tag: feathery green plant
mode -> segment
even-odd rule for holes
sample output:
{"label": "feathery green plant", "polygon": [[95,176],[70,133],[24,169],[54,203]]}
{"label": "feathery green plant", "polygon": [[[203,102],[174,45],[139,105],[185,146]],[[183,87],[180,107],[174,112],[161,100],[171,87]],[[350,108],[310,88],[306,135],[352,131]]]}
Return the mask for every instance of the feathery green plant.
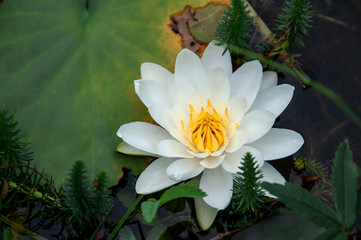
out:
{"label": "feathery green plant", "polygon": [[249,49],[248,45],[250,38],[251,34],[253,30],[251,25],[253,20],[249,15],[243,0],[231,0],[231,7],[227,7],[217,26],[215,34],[218,40],[220,40],[228,45],[236,46],[240,48],[244,48]]}
{"label": "feathery green plant", "polygon": [[65,197],[66,201],[69,206],[69,212],[67,215],[69,216],[68,223],[73,225],[73,227],[79,230],[84,230],[90,227],[95,227],[102,219],[111,205],[110,191],[105,188],[106,176],[105,172],[101,172],[97,177],[96,184],[91,185],[91,182],[86,174],[86,169],[84,163],[81,161],[77,161],[74,165],[69,176],[69,178],[65,185]]}
{"label": "feathery green plant", "polygon": [[258,214],[258,210],[264,207],[264,202],[263,198],[265,193],[259,185],[263,176],[256,163],[254,158],[251,153],[247,152],[242,159],[243,160],[241,165],[239,168],[240,170],[234,180],[233,188],[232,205],[232,210],[237,213],[243,214],[252,212],[256,215]]}
{"label": "feathery green plant", "polygon": [[285,185],[266,183],[261,183],[262,187],[266,189],[279,198],[289,208],[300,214],[305,216],[311,221],[326,229],[315,239],[320,240],[337,239],[344,240],[348,239],[348,235],[352,232],[359,212],[361,208],[361,187],[357,187],[358,174],[356,165],[353,162],[353,157],[347,141],[341,144],[335,155],[332,178],[333,191],[335,196],[334,200],[337,212],[335,211],[313,194],[304,189],[299,186],[288,183]]}
{"label": "feathery green plant", "polygon": [[[65,196],[66,202],[62,201],[59,197],[64,197],[61,190],[58,193],[53,186],[53,182],[46,177],[43,172],[39,172],[35,168],[30,166],[30,162],[32,159],[32,153],[30,147],[21,141],[17,122],[14,120],[14,116],[9,114],[9,112],[0,109],[0,169],[1,173],[0,182],[0,188],[3,190],[0,198],[0,213],[6,214],[10,211],[16,211],[17,205],[27,206],[27,217],[30,219],[41,215],[45,215],[51,212],[54,219],[59,220],[69,216],[68,223],[70,223],[76,228],[80,230],[96,226],[111,207],[111,201],[110,192],[106,187],[106,176],[105,172],[99,173],[92,187],[86,175],[85,167],[83,163],[79,161],[74,166],[64,192]],[[37,206],[36,211],[32,211],[35,202],[41,202],[40,206]],[[12,208],[4,208],[8,206]]]}
{"label": "feathery green plant", "polygon": [[26,164],[32,160],[33,155],[30,149],[29,145],[21,141],[20,134],[20,129],[18,128],[18,124],[14,119],[14,115],[9,114],[9,111],[4,110],[0,109],[0,166],[8,165],[12,165],[25,163]]}
{"label": "feathery green plant", "polygon": [[286,2],[286,6],[282,10],[282,11],[278,16],[276,20],[276,28],[274,29],[276,32],[276,37],[281,41],[286,44],[281,44],[283,49],[288,51],[290,46],[294,43],[303,46],[305,46],[303,42],[298,38],[297,34],[306,35],[308,34],[306,27],[311,27],[310,22],[311,24],[312,11],[310,10],[311,6],[310,3],[305,0],[290,0]]}
{"label": "feathery green plant", "polygon": [[[5,211],[16,211],[17,206],[22,205],[27,207],[27,217],[32,218],[36,216],[43,215],[60,208],[64,207],[58,198],[57,192],[53,186],[52,180],[47,178],[44,174],[39,172],[34,168],[29,166],[33,158],[33,154],[29,145],[21,141],[20,134],[20,130],[17,123],[14,118],[14,115],[9,114],[9,112],[0,108],[0,184],[0,188],[3,190],[0,198],[0,213],[5,213]],[[37,211],[33,212],[31,211],[35,201],[39,201],[41,205],[37,207]],[[58,213],[53,213],[54,216],[58,216]],[[8,206],[12,208],[4,208]],[[29,216],[30,212],[33,215]]]}

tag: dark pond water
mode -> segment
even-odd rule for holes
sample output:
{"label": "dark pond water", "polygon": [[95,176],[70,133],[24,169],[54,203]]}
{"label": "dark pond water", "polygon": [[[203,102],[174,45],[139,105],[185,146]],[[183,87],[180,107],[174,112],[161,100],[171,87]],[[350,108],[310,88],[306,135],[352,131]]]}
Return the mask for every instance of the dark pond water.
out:
{"label": "dark pond water", "polygon": [[[361,0],[317,0],[312,2],[315,15],[313,19],[313,26],[308,37],[302,39],[308,48],[294,47],[292,53],[301,55],[297,58],[302,65],[302,69],[315,80],[327,86],[340,95],[343,99],[361,117]],[[305,140],[305,144],[295,156],[305,156],[314,158],[323,163],[330,170],[335,151],[338,145],[346,139],[349,140],[354,156],[355,162],[361,167],[361,131],[329,100],[313,89],[305,89],[300,82],[280,74],[280,83],[290,83],[296,87],[294,98],[275,126],[294,130],[302,134]],[[165,239],[210,239],[221,233],[229,230],[226,214],[220,213],[213,228],[204,233],[197,227],[192,201],[184,200],[179,200],[172,202],[160,210],[160,218],[149,225],[145,224],[138,214],[125,224],[131,229],[137,239],[157,239],[158,234],[165,233]],[[118,193],[119,199],[114,198],[114,210],[104,224],[105,237],[110,224],[120,219],[136,198],[134,187],[135,178],[129,171],[123,182],[124,186]],[[249,1],[270,27],[274,25],[272,21],[279,11],[284,1],[260,0]],[[69,239],[61,225],[46,226],[47,221],[40,225],[38,225],[39,219],[30,222],[30,229],[49,239]],[[299,177],[290,168],[290,158],[274,162],[284,175],[292,181],[297,182]],[[361,223],[359,219],[357,227],[361,228]],[[339,23],[332,20],[338,20],[343,22]],[[326,19],[326,16],[333,19]],[[149,237],[151,234],[154,238]]]}

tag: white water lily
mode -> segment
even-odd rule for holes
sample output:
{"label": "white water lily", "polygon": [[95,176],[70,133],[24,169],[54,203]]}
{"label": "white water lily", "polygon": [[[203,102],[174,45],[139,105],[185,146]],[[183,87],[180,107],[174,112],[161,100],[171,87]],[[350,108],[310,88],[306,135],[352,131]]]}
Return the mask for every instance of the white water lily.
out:
{"label": "white water lily", "polygon": [[196,201],[196,208],[202,208],[203,213],[196,212],[203,229],[208,228],[213,221],[205,218],[214,217],[217,211],[226,208],[231,200],[233,179],[245,153],[250,152],[255,158],[264,176],[263,181],[282,183],[286,181],[278,171],[266,162],[288,156],[296,152],[304,142],[301,135],[292,130],[272,128],[275,120],[287,106],[292,98],[294,87],[287,84],[277,85],[277,76],[275,72],[263,72],[261,64],[257,61],[246,62],[232,74],[231,58],[228,51],[223,55],[225,46],[216,46],[212,41],[205,51],[201,59],[188,49],[183,49],[177,56],[174,74],[159,65],[151,63],[143,63],[141,67],[141,79],[134,82],[136,93],[148,109],[151,116],[160,126],[143,122],[134,122],[122,125],[116,134],[125,141],[116,150],[128,154],[158,156],[137,179],[136,190],[139,194],[153,193],[185,180],[200,176],[200,187],[208,196]]}

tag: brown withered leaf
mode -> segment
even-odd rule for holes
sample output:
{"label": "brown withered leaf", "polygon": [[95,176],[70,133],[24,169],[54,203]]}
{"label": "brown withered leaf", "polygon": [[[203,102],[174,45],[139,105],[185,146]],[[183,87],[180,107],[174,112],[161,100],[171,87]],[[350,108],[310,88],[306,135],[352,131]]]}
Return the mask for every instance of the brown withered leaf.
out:
{"label": "brown withered leaf", "polygon": [[169,25],[172,28],[173,32],[178,33],[182,36],[183,46],[185,48],[187,48],[194,52],[197,52],[200,48],[199,43],[197,43],[193,36],[191,34],[189,30],[189,28],[188,21],[193,20],[194,20],[194,13],[192,13],[191,7],[187,6],[184,10],[177,14],[172,15],[171,18],[173,22],[173,23]]}
{"label": "brown withered leaf", "polygon": [[211,40],[215,39],[215,33],[217,24],[225,9],[227,5],[227,1],[213,1],[204,6],[192,9],[192,8],[188,6],[181,11],[176,13],[171,16],[172,23],[169,26],[175,34],[180,34],[182,38],[182,47],[187,48],[194,52],[198,52],[201,56],[206,46]]}

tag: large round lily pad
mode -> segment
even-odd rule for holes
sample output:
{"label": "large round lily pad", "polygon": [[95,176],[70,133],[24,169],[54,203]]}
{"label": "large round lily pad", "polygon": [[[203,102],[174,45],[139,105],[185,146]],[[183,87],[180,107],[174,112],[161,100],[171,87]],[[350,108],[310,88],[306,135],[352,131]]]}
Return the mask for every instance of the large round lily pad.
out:
{"label": "large round lily pad", "polygon": [[206,4],[206,1],[190,0],[167,1],[161,0],[144,1],[112,0],[103,1],[99,0],[65,0],[61,1],[51,0],[5,0],[0,6],[0,103],[8,109],[15,112],[25,139],[31,143],[34,151],[37,169],[45,169],[46,173],[54,178],[57,184],[62,183],[74,162],[79,159],[85,162],[92,177],[101,170],[105,170],[110,176],[112,185],[116,182],[123,166],[130,167],[137,175],[145,166],[144,159],[117,154],[115,148],[120,141],[115,134],[120,125],[134,120],[145,120],[149,117],[146,109],[134,94],[133,81],[139,77],[140,63],[145,62],[155,62],[164,66],[171,70],[176,55],[180,50],[181,43],[166,24],[171,14],[182,9],[187,3],[196,7]]}

